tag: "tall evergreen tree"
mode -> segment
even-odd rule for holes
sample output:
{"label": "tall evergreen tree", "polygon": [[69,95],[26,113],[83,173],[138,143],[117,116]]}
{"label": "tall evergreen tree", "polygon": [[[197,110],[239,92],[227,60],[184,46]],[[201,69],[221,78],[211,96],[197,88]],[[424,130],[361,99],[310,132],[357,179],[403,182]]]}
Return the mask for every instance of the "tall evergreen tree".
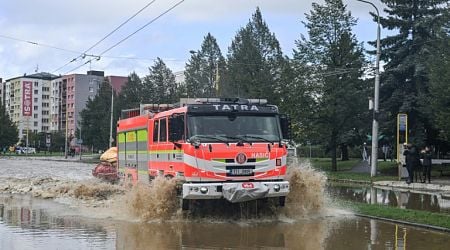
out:
{"label": "tall evergreen tree", "polygon": [[18,132],[17,127],[11,120],[8,113],[7,113],[5,108],[0,101],[0,150],[4,148],[2,147],[7,147],[16,144],[18,140]]}
{"label": "tall evergreen tree", "polygon": [[192,54],[192,55],[188,63],[186,64],[185,79],[187,95],[190,97],[217,97],[220,85],[220,76],[225,72],[225,60],[222,54],[215,38],[209,33],[205,36],[200,50]]}
{"label": "tall evergreen tree", "polygon": [[293,84],[298,90],[292,93],[301,95],[304,101],[293,106],[304,112],[298,116],[300,126],[308,137],[317,141],[326,143],[331,153],[333,171],[337,170],[336,154],[338,146],[347,143],[349,137],[355,130],[355,121],[361,120],[365,110],[366,96],[365,92],[367,89],[360,78],[362,74],[362,68],[365,63],[363,55],[362,45],[358,43],[355,36],[352,32],[352,28],[356,23],[355,19],[346,8],[341,0],[325,0],[324,6],[313,2],[310,14],[306,14],[307,23],[304,23],[308,31],[309,39],[302,36],[300,40],[296,41],[297,48],[294,52],[293,60],[296,78]]}
{"label": "tall evergreen tree", "polygon": [[282,73],[285,66],[286,68],[286,61],[283,55],[278,41],[273,33],[271,33],[268,26],[263,19],[260,9],[258,7],[247,25],[239,30],[229,48],[227,65],[228,69],[226,79],[222,89],[222,95],[255,98],[266,98],[270,99],[271,103],[278,103],[279,94],[282,83]]}
{"label": "tall evergreen tree", "polygon": [[123,109],[137,108],[144,101],[145,97],[150,95],[152,93],[147,93],[141,80],[137,74],[134,72],[128,76],[128,81],[123,87],[119,96],[118,102],[120,103],[120,108]]}
{"label": "tall evergreen tree", "polygon": [[430,48],[435,40],[439,40],[442,35],[444,24],[448,15],[448,0],[381,0],[386,6],[385,11],[389,16],[380,18],[381,26],[399,32],[394,35],[381,39],[382,53],[381,59],[386,62],[385,71],[382,78],[380,96],[380,109],[387,113],[388,119],[379,123],[386,134],[395,135],[397,113],[408,113],[409,138],[411,142],[419,144],[426,142],[433,143],[433,127],[429,122],[421,106],[427,102],[421,99],[429,95],[429,81],[426,62],[434,48]]}
{"label": "tall evergreen tree", "polygon": [[177,85],[175,81],[175,77],[171,70],[167,67],[163,60],[158,57],[156,60],[154,65],[149,68],[149,74],[145,77],[143,82],[144,88],[150,95],[144,97],[144,103],[154,103],[158,104],[167,103],[173,103],[177,101],[178,96]]}
{"label": "tall evergreen tree", "polygon": [[445,38],[437,43],[437,46],[433,53],[432,60],[430,60],[430,74],[429,72],[430,84],[429,86],[430,94],[427,99],[427,103],[429,104],[429,108],[426,113],[429,120],[438,131],[438,139],[446,142],[447,150],[449,149],[450,141],[450,64],[450,37]]}
{"label": "tall evergreen tree", "polygon": [[[88,100],[86,107],[80,114],[82,119],[81,124],[83,140],[83,144],[86,145],[92,146],[97,149],[105,149],[109,146],[110,130],[111,95],[112,90],[109,82],[106,79],[101,85],[96,96],[93,100]],[[118,119],[118,115],[120,111],[118,102],[115,102],[113,120],[113,138],[115,138],[116,130],[116,124]],[[114,99],[117,100],[116,96],[114,92]]]}

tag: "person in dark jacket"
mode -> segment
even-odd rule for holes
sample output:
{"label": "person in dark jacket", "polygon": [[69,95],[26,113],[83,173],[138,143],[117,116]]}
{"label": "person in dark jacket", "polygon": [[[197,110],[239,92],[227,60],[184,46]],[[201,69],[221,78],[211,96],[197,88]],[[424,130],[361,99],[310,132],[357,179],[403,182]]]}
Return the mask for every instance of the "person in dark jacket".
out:
{"label": "person in dark jacket", "polygon": [[406,166],[408,173],[408,177],[407,184],[409,184],[413,182],[414,178],[414,172],[416,168],[417,170],[420,164],[420,158],[419,153],[416,147],[416,146],[409,144],[405,150],[403,154],[405,155]]}
{"label": "person in dark jacket", "polygon": [[421,156],[423,160],[422,162],[423,170],[423,178],[422,183],[425,183],[427,178],[428,178],[428,183],[431,183],[431,175],[432,157],[432,153],[430,147],[426,146],[424,150],[421,151]]}

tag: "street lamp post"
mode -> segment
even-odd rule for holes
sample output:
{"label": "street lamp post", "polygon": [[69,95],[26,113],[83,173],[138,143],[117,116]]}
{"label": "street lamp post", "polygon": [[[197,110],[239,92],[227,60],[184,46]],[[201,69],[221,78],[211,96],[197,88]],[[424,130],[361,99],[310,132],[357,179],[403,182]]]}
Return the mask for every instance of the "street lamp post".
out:
{"label": "street lamp post", "polygon": [[377,163],[378,153],[378,124],[379,100],[379,94],[380,80],[379,76],[380,74],[379,70],[380,52],[380,17],[378,8],[372,3],[368,1],[362,0],[355,0],[357,1],[369,4],[375,8],[377,16],[377,31],[376,54],[375,78],[374,95],[373,119],[372,130],[372,138],[371,161],[371,177],[376,176]]}
{"label": "street lamp post", "polygon": [[64,150],[66,151],[64,151],[65,159],[69,158],[68,157],[68,115],[67,108],[66,106],[65,122],[65,146]]}
{"label": "street lamp post", "polygon": [[112,146],[113,139],[112,135],[113,127],[113,113],[114,97],[114,89],[112,85],[112,83],[110,83],[111,87],[111,100],[110,123],[110,131],[109,144],[109,148],[113,147]]}
{"label": "street lamp post", "polygon": [[78,142],[79,142],[80,146],[79,147],[80,150],[79,155],[79,159],[81,162],[82,158],[82,142],[83,144],[82,137],[82,122],[80,122],[80,126],[79,135],[80,138]]}

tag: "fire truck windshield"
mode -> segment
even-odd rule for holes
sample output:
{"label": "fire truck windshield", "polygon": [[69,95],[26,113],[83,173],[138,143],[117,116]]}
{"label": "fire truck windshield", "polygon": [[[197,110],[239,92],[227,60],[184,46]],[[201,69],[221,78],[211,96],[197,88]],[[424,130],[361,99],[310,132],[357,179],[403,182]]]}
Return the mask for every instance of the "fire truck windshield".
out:
{"label": "fire truck windshield", "polygon": [[228,142],[238,141],[240,140],[254,142],[273,142],[280,141],[281,137],[281,133],[279,124],[278,117],[274,115],[260,116],[262,115],[244,115],[234,114],[232,115],[192,115],[187,117],[189,135],[188,138],[195,137],[204,137],[200,140],[207,142],[222,142],[225,140]]}

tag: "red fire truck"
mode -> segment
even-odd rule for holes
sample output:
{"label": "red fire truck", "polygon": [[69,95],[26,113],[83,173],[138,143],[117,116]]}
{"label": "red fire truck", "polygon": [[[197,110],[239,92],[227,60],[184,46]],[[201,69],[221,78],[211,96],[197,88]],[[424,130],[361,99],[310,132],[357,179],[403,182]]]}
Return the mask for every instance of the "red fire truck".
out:
{"label": "red fire truck", "polygon": [[289,118],[279,114],[277,106],[267,104],[265,99],[217,98],[202,98],[200,99],[183,99],[177,104],[151,104],[143,105],[138,109],[123,111],[117,127],[118,166],[126,181],[139,182],[148,182],[158,176],[181,179],[180,192],[183,209],[189,209],[189,200],[204,199],[225,199],[233,203],[259,199],[275,198],[280,206],[284,206],[285,198],[289,191],[289,182],[285,180],[287,165],[287,143],[290,133]]}

